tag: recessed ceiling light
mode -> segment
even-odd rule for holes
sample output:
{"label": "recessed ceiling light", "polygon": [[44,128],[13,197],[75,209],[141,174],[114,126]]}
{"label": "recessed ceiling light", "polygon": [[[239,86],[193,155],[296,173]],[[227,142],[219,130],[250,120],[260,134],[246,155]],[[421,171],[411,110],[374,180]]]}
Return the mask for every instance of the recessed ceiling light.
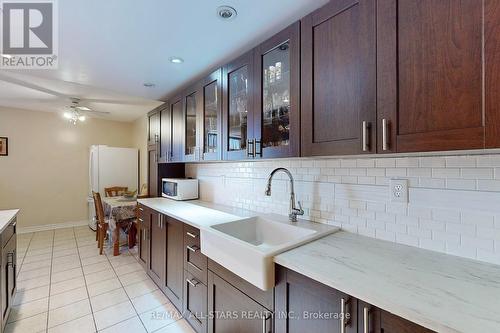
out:
{"label": "recessed ceiling light", "polygon": [[178,57],[173,56],[175,57],[170,57],[169,60],[171,63],[178,64],[180,64],[184,62],[184,60],[182,58]]}
{"label": "recessed ceiling light", "polygon": [[154,83],[147,82],[142,85],[145,85],[143,86],[147,88],[151,88],[155,87],[155,84]]}
{"label": "recessed ceiling light", "polygon": [[217,14],[221,20],[232,20],[237,16],[237,12],[234,7],[228,6],[221,6],[217,8]]}

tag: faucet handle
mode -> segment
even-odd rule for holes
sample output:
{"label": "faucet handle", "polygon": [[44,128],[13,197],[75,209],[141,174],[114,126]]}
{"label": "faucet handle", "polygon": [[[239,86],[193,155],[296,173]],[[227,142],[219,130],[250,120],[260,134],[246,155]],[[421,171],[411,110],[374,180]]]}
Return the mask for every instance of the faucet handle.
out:
{"label": "faucet handle", "polygon": [[297,201],[298,206],[299,208],[294,210],[296,210],[296,215],[304,215],[304,211],[302,207],[301,201]]}

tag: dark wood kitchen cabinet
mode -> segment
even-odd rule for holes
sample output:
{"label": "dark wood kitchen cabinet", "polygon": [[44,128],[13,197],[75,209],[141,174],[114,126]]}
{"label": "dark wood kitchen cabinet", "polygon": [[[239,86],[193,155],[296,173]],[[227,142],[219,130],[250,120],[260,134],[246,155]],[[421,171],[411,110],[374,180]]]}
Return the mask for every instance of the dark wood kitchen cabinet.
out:
{"label": "dark wood kitchen cabinet", "polygon": [[379,0],[377,8],[377,48],[378,88],[377,99],[379,135],[378,152],[413,152],[480,148],[487,147],[499,146],[500,96],[498,92],[500,81],[500,41],[498,37],[500,14],[499,1],[467,0]]}
{"label": "dark wood kitchen cabinet", "polygon": [[147,272],[149,266],[150,256],[150,238],[151,220],[152,210],[144,205],[139,204],[138,209],[139,210],[138,217],[138,233],[139,237],[138,256],[139,262],[144,268]]}
{"label": "dark wood kitchen cabinet", "polygon": [[1,289],[0,292],[2,316],[1,317],[2,321],[1,328],[4,329],[9,315],[16,292],[17,274],[17,240],[16,227],[17,221],[15,217],[4,230],[0,236],[2,245],[1,252],[1,260],[0,285]]}
{"label": "dark wood kitchen cabinet", "polygon": [[170,106],[167,101],[164,105],[160,111],[160,144],[159,163],[166,163],[170,161],[171,147],[172,125]]}
{"label": "dark wood kitchen cabinet", "polygon": [[172,130],[171,133],[171,150],[169,156],[169,162],[182,162],[184,155],[184,110],[183,98],[179,95],[171,99],[169,105],[171,120],[172,124],[171,125]]}
{"label": "dark wood kitchen cabinet", "polygon": [[157,212],[151,212],[150,235],[150,258],[148,268],[148,272],[153,281],[159,285],[163,285],[165,280],[167,245],[167,233],[165,223],[165,216]]}
{"label": "dark wood kitchen cabinet", "polygon": [[[277,274],[277,283],[275,289],[275,312],[279,314],[291,314],[288,316],[277,316],[275,320],[276,333],[295,333],[304,332],[327,333],[338,333],[342,332],[351,333],[356,333],[358,329],[357,318],[358,305],[358,300],[348,295],[331,288],[293,271],[280,267],[279,266]],[[345,331],[341,331],[341,325],[344,325]],[[340,320],[343,316],[344,320]]]}
{"label": "dark wood kitchen cabinet", "polygon": [[199,84],[195,84],[186,90],[183,95],[184,105],[184,125],[183,148],[183,161],[188,162],[200,161],[200,148],[201,120],[203,100],[203,92],[202,92]]}
{"label": "dark wood kitchen cabinet", "polygon": [[168,216],[163,215],[163,220],[164,228],[166,228],[166,253],[164,265],[165,269],[165,277],[162,289],[175,307],[181,312],[183,308],[183,299],[184,257],[184,243],[183,232],[184,224],[181,222]]}
{"label": "dark wood kitchen cabinet", "polygon": [[253,109],[254,105],[253,94],[253,88],[254,54],[251,50],[223,67],[223,131],[224,159],[231,160],[240,160],[248,158],[253,152],[253,146]]}
{"label": "dark wood kitchen cabinet", "polygon": [[255,113],[253,117],[254,125],[253,158],[262,158],[291,157],[299,156],[300,152],[300,22],[296,22],[290,26],[256,47],[254,51],[255,59],[254,100]]}
{"label": "dark wood kitchen cabinet", "polygon": [[220,314],[217,316],[209,316],[208,323],[208,333],[230,333],[234,332],[247,333],[261,332],[266,333],[270,333],[274,332],[273,323],[273,313],[272,290],[265,292],[251,285],[247,282],[209,260],[208,283],[208,314]]}
{"label": "dark wood kitchen cabinet", "polygon": [[161,133],[161,127],[160,123],[161,123],[160,117],[161,117],[160,113],[161,113],[159,109],[154,109],[154,110],[148,113],[148,145],[157,145],[159,142]]}
{"label": "dark wood kitchen cabinet", "polygon": [[[275,289],[275,314],[289,314],[289,316],[276,316],[275,323],[276,333],[314,332],[319,333],[330,333],[341,332],[341,325],[344,325],[345,333],[434,333],[432,331],[339,291],[322,284],[291,270],[277,266],[277,281]],[[339,319],[345,318],[344,323]]]}
{"label": "dark wood kitchen cabinet", "polygon": [[301,32],[301,72],[302,156],[372,153],[376,151],[376,24],[376,1],[368,0],[342,0],[331,2],[302,19]]}
{"label": "dark wood kitchen cabinet", "polygon": [[202,103],[202,113],[200,119],[201,123],[200,144],[201,153],[200,158],[202,160],[218,160],[222,159],[222,69],[217,69],[201,81]]}

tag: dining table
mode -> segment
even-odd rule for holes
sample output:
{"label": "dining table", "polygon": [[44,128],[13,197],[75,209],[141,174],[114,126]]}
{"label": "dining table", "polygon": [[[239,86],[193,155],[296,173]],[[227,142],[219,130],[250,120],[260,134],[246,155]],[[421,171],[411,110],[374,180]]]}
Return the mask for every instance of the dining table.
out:
{"label": "dining table", "polygon": [[109,227],[113,234],[113,255],[117,257],[120,253],[119,248],[120,248],[119,241],[120,229],[124,227],[128,227],[128,244],[129,248],[135,247],[137,230],[135,221],[136,217],[137,202],[137,198],[134,197],[130,198],[122,196],[116,196],[114,197],[106,197],[102,198],[104,213],[108,219]]}

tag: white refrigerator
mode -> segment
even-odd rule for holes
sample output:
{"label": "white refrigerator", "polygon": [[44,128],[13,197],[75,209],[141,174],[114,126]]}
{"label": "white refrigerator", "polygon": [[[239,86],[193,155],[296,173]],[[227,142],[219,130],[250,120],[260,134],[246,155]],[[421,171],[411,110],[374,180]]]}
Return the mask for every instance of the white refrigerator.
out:
{"label": "white refrigerator", "polygon": [[139,167],[138,162],[139,154],[138,149],[132,148],[124,148],[110,147],[103,145],[95,145],[90,147],[89,162],[89,194],[88,198],[89,216],[89,227],[94,230],[96,229],[95,210],[92,195],[92,191],[100,193],[103,198],[105,195],[104,188],[116,186],[126,186],[130,190],[135,190],[139,188],[138,179]]}

